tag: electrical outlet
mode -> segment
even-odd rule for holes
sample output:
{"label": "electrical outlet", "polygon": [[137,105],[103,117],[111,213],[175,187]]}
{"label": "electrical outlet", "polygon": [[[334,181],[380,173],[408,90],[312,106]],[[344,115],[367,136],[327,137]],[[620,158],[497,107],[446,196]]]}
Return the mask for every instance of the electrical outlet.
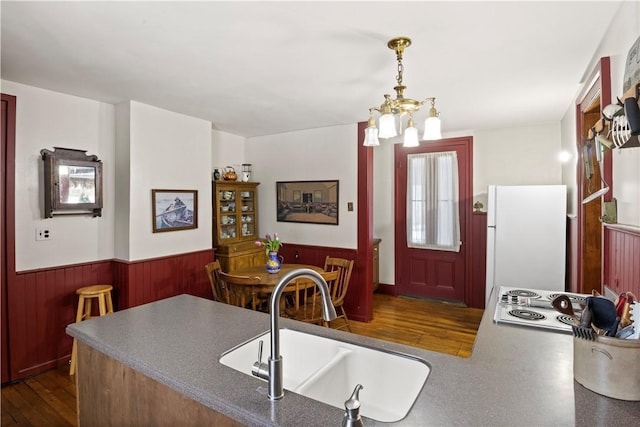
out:
{"label": "electrical outlet", "polygon": [[36,240],[38,241],[51,240],[51,230],[47,228],[37,228],[36,231]]}

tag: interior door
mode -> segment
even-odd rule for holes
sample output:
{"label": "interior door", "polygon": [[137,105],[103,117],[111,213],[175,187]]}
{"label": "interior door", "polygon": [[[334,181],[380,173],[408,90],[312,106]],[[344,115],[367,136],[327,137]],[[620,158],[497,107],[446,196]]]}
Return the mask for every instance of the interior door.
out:
{"label": "interior door", "polygon": [[[395,182],[395,222],[396,286],[398,286],[398,294],[459,301],[469,304],[471,296],[470,279],[466,273],[470,268],[470,247],[467,238],[471,235],[470,224],[472,193],[472,137],[448,139],[434,142],[421,142],[420,147],[406,148],[399,144],[395,146],[396,177]],[[460,236],[462,244],[459,252],[409,248],[407,244],[406,208],[407,186],[407,156],[411,154],[441,152],[456,151],[458,160]]]}

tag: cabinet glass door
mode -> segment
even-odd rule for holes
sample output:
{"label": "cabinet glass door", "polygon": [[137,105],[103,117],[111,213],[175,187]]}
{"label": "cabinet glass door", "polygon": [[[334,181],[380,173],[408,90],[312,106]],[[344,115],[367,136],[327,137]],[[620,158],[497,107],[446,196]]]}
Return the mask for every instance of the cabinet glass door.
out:
{"label": "cabinet glass door", "polygon": [[255,192],[252,190],[245,190],[240,191],[240,198],[239,200],[241,212],[241,233],[243,237],[254,236],[255,234],[256,221],[255,214]]}
{"label": "cabinet glass door", "polygon": [[222,190],[218,192],[220,211],[219,213],[220,217],[220,233],[219,237],[220,241],[224,241],[226,239],[233,239],[237,237],[236,197],[236,191],[230,190]]}

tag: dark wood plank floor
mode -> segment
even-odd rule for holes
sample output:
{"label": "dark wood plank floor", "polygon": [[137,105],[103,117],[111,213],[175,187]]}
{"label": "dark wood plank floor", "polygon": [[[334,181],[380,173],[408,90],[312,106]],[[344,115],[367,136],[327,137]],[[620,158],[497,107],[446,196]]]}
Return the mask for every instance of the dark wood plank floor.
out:
{"label": "dark wood plank floor", "polygon": [[[374,294],[374,321],[366,323],[351,320],[352,331],[358,334],[461,357],[470,357],[483,310],[462,307],[444,302],[415,299],[378,294]],[[68,367],[64,366],[4,387],[1,391],[1,426],[34,426],[59,427],[77,426],[75,378],[68,375]],[[340,326],[340,320],[333,325]]]}

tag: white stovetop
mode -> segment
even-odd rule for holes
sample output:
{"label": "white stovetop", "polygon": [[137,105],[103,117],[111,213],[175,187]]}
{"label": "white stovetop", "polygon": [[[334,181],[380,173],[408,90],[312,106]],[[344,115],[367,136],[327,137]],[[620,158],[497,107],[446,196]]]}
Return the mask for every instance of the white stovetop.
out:
{"label": "white stovetop", "polygon": [[[555,310],[551,304],[551,300],[560,294],[568,295],[572,299],[574,311],[581,310],[579,303],[585,301],[584,299],[591,295],[543,290],[502,286],[497,295],[498,301],[494,315],[494,322],[527,327],[541,328],[557,332],[572,333],[572,329],[570,324],[562,322],[561,320],[570,321],[569,317]],[[526,315],[531,317],[528,319],[522,319],[511,315],[518,311],[522,311]]]}

